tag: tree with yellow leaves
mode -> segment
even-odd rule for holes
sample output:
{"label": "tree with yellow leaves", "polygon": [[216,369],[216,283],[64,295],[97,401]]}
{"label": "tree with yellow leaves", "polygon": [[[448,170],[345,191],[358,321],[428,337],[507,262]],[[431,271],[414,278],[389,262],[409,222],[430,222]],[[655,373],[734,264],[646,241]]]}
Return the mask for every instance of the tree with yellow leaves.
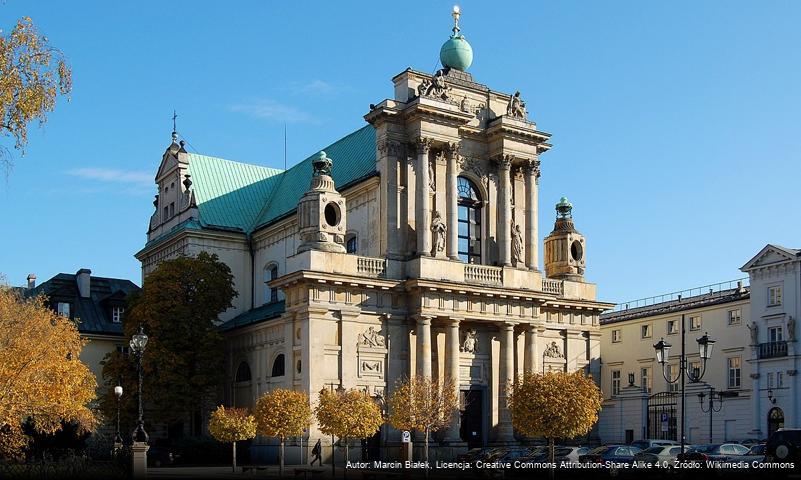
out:
{"label": "tree with yellow leaves", "polygon": [[280,442],[279,463],[279,474],[283,476],[284,466],[284,447],[286,438],[299,436],[303,435],[304,429],[308,427],[311,421],[312,413],[308,396],[305,392],[287,389],[277,388],[261,396],[257,401],[254,413],[259,434],[278,438]]}
{"label": "tree with yellow leaves", "polygon": [[440,383],[428,377],[418,375],[400,381],[388,399],[389,413],[389,420],[393,427],[400,430],[414,430],[425,435],[425,462],[429,457],[429,439],[431,433],[448,426],[452,423],[455,412],[458,408],[458,400],[454,380],[446,376]]}
{"label": "tree with yellow leaves", "polygon": [[[27,127],[29,122],[38,120],[41,125],[46,121],[48,112],[53,111],[57,94],[67,95],[71,90],[72,86],[71,72],[62,53],[48,44],[48,38],[42,36],[28,16],[18,21],[15,27],[6,35],[0,35],[0,132],[14,139],[14,148],[23,152],[28,140]],[[8,149],[0,145],[0,164],[11,166],[11,157]]]}
{"label": "tree with yellow leaves", "polygon": [[81,338],[75,322],[54,312],[46,307],[44,297],[25,299],[9,288],[0,286],[0,456],[19,457],[29,440],[22,430],[22,423],[28,420],[37,432],[50,434],[60,430],[63,422],[75,422],[80,432],[92,431],[99,421],[87,405],[95,398],[96,379],[88,368],[78,358],[86,341]]}
{"label": "tree with yellow leaves", "polygon": [[232,443],[232,467],[234,474],[236,471],[236,442],[251,439],[256,436],[256,422],[253,415],[249,415],[245,409],[235,408],[226,409],[221,404],[211,415],[208,426],[209,432],[216,440],[226,443]]}
{"label": "tree with yellow leaves", "polygon": [[361,439],[369,437],[375,434],[384,422],[384,418],[378,405],[366,392],[359,390],[333,391],[324,389],[319,392],[318,403],[315,409],[315,415],[320,426],[320,431],[324,434],[339,437],[345,446],[345,462],[349,460],[349,439]]}
{"label": "tree with yellow leaves", "polygon": [[573,438],[587,433],[597,421],[602,401],[602,396],[600,390],[591,377],[579,371],[573,373],[555,372],[540,373],[525,372],[516,382],[509,386],[508,407],[511,413],[513,426],[519,432],[530,437],[546,437],[549,442],[549,461],[554,462],[554,444],[556,438]]}

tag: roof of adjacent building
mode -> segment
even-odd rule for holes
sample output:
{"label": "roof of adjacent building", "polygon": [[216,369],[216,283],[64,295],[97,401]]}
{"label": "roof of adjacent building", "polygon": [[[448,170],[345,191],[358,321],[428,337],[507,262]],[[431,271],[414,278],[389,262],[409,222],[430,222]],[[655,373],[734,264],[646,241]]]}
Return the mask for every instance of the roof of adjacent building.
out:
{"label": "roof of adjacent building", "polygon": [[46,295],[49,303],[53,309],[57,302],[67,302],[71,304],[70,314],[72,318],[78,321],[78,329],[80,333],[89,334],[110,334],[123,335],[122,323],[113,323],[111,316],[111,307],[116,306],[124,306],[127,296],[139,290],[138,286],[129,280],[113,278],[90,276],[90,296],[86,298],[81,297],[77,283],[77,274],[60,273],[32,289],[25,289],[25,296]]}
{"label": "roof of adjacent building", "polygon": [[[189,167],[201,224],[205,228],[214,228],[249,233],[295,211],[298,201],[308,189],[312,173],[312,160],[319,152],[315,153],[287,170],[283,170],[237,162],[193,153],[189,154]],[[371,125],[367,125],[322,149],[333,161],[333,179],[339,189],[374,174],[376,157],[375,130]]]}
{"label": "roof of adjacent building", "polygon": [[641,307],[623,309],[601,314],[599,324],[604,325],[648,317],[678,312],[705,307],[750,299],[750,286],[715,291],[708,293],[660,302]]}
{"label": "roof of adjacent building", "polygon": [[223,332],[231,330],[271,319],[280,317],[285,309],[285,304],[283,300],[278,302],[268,303],[263,305],[249,310],[219,325],[218,329]]}

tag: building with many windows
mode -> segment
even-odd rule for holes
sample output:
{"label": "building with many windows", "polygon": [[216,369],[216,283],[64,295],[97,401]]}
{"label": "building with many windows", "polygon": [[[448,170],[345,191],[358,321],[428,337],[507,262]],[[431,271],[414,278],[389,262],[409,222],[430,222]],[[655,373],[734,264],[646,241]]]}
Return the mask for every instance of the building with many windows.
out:
{"label": "building with many windows", "polygon": [[[460,31],[457,11],[452,34],[440,50],[443,68],[431,74],[408,68],[392,78],[393,96],[368,107],[366,125],[284,171],[187,152],[176,136],[164,154],[155,179],[158,189],[145,247],[138,253],[144,279],[164,259],[206,251],[217,254],[232,270],[239,296],[220,320],[227,339],[228,377],[224,402],[251,407],[261,394],[278,386],[305,390],[314,397],[322,388],[360,388],[382,402],[399,379],[411,375],[456,378],[462,411],[452,427],[435,438],[442,455],[452,455],[471,446],[517,442],[506,405],[506,384],[523,370],[583,370],[599,375],[599,314],[612,305],[597,301],[595,285],[585,280],[586,240],[573,223],[573,207],[565,197],[557,204],[553,230],[544,241],[544,271],[540,270],[539,186],[541,155],[550,150],[549,135],[536,127],[519,95],[492,90],[468,73],[473,51]],[[400,434],[385,427],[370,443],[372,449],[399,445]],[[307,445],[329,440],[312,425]]]}
{"label": "building with many windows", "polygon": [[[659,438],[680,439],[680,411],[679,383],[669,383],[664,377],[675,379],[678,375],[682,317],[684,317],[689,369],[702,368],[696,339],[706,333],[716,341],[701,382],[687,384],[687,441],[692,443],[733,441],[750,438],[765,439],[775,430],[784,426],[801,427],[797,403],[798,382],[795,320],[799,314],[801,255],[798,250],[769,245],[741,268],[750,278],[620,304],[601,316],[602,388],[605,398],[599,425],[600,438],[607,442],[621,442],[642,438]],[[655,357],[654,345],[661,338],[673,345],[664,372]],[[713,412],[709,407],[709,392],[713,393]]]}

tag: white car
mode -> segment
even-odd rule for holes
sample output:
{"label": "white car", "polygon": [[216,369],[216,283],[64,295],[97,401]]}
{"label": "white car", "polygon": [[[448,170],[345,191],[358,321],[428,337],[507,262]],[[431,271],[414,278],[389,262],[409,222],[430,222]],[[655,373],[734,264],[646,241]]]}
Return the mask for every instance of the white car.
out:
{"label": "white car", "polygon": [[672,466],[673,463],[681,452],[681,447],[673,445],[663,445],[661,446],[654,446],[639,452],[634,455],[634,461],[640,463],[649,463],[653,464],[667,462],[667,464]]}

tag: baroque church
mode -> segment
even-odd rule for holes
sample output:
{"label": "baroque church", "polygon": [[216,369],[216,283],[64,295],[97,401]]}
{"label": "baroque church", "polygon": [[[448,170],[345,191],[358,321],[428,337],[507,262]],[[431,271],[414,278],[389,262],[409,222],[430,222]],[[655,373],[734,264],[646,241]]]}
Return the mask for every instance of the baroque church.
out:
{"label": "baroque church", "polygon": [[[586,243],[574,224],[571,204],[565,197],[543,214],[554,229],[543,239],[544,272],[540,270],[539,187],[541,156],[550,149],[549,134],[538,129],[518,91],[511,94],[492,90],[467,73],[474,53],[459,28],[460,12],[455,7],[452,34],[440,49],[441,69],[432,74],[408,68],[394,77],[392,97],[370,105],[364,117],[366,125],[284,171],[187,152],[174,133],[156,175],[158,190],[144,248],[136,254],[144,278],[164,259],[206,251],[215,254],[232,269],[238,294],[234,307],[220,316],[220,328],[226,336],[227,382],[222,403],[251,408],[260,395],[276,387],[303,389],[314,399],[322,388],[362,389],[382,404],[399,378],[415,375],[456,378],[461,411],[450,428],[436,435],[441,459],[476,446],[514,443],[516,439],[506,401],[506,385],[524,371],[584,371],[599,378],[599,314],[613,305],[596,300],[596,285],[585,281]],[[373,459],[398,457],[401,433],[386,426],[369,442]],[[304,445],[331,442],[312,424]]]}

